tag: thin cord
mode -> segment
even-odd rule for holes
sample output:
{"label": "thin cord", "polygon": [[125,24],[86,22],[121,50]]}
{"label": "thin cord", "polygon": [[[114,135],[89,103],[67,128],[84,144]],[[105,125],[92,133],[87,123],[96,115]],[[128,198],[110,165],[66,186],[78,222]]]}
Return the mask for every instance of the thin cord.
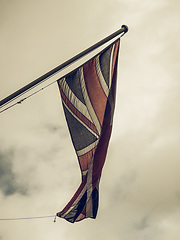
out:
{"label": "thin cord", "polygon": [[30,217],[16,218],[4,218],[0,219],[0,221],[9,221],[24,220],[39,219],[46,218],[50,218],[55,217],[54,220],[55,223],[56,221],[56,214],[55,216],[53,215],[49,216],[44,216],[34,217]]}
{"label": "thin cord", "polygon": [[[13,101],[17,98],[19,98],[19,97],[27,92],[28,92],[33,89],[39,85],[43,82],[55,75],[61,71],[63,70],[61,69],[60,69],[49,76],[44,78],[41,82],[38,83],[34,86],[33,86],[29,89],[15,97],[1,106],[0,107],[1,108],[2,108]],[[20,103],[26,99],[28,98],[28,97],[24,99],[23,100],[18,102],[14,104],[9,107],[8,107],[1,111],[0,112],[1,113],[18,104],[19,103]],[[64,66],[63,69],[65,69],[71,65],[78,61],[82,58],[85,56],[83,56],[81,57],[68,65],[69,66]],[[122,32],[118,38],[121,38],[125,33],[124,31],[123,34]],[[53,83],[56,82],[55,80]],[[38,92],[41,90],[37,91]],[[51,85],[50,83],[49,85]]]}
{"label": "thin cord", "polygon": [[[11,108],[16,105],[21,103],[25,100],[29,98],[39,92],[51,85],[56,82],[58,81],[56,80],[51,83],[42,88],[35,92],[31,94],[17,102],[2,110],[0,112],[1,113]],[[17,98],[29,91],[41,84],[42,82],[39,83],[35,85],[37,86],[33,86],[32,88],[21,94],[7,103],[0,107],[0,108],[3,107],[13,101]],[[57,74],[60,71],[62,70],[60,70],[50,76],[44,79],[43,82],[48,79],[52,77],[52,76]],[[125,33],[124,31],[118,38],[121,38]],[[67,65],[65,68],[64,66],[64,69],[68,67]],[[74,63],[77,61],[78,61],[77,59]],[[73,64],[72,62],[70,65]]]}
{"label": "thin cord", "polygon": [[6,108],[1,111],[0,112],[1,113],[13,107],[18,104],[20,104],[25,100],[31,97],[41,91],[48,87],[58,81],[57,80],[53,81],[53,82],[38,90],[24,98],[13,104]]}
{"label": "thin cord", "polygon": [[[1,106],[0,107],[1,108],[2,108],[9,104],[13,101],[14,101],[18,98],[19,98],[26,93],[32,90],[37,87],[44,82],[60,72],[62,70],[60,70],[47,77],[42,81],[38,83],[34,86],[33,86],[29,89],[17,96]],[[10,108],[11,108],[11,106],[6,109],[1,111],[0,113]],[[48,86],[55,82],[58,80],[56,80],[51,83],[51,84],[47,85]],[[69,66],[66,66],[62,69],[65,69]],[[17,104],[17,103],[13,105],[13,106]],[[70,63],[69,67],[71,65]],[[43,87],[46,88],[46,87],[47,86]]]}

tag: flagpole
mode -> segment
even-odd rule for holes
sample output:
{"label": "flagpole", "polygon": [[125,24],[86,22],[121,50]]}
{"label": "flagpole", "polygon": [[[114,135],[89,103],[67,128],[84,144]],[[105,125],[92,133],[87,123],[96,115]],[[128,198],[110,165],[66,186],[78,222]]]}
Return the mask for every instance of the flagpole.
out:
{"label": "flagpole", "polygon": [[8,96],[0,101],[0,107],[2,107],[7,104],[11,101],[29,90],[34,87],[61,70],[79,59],[84,56],[96,49],[102,45],[106,43],[115,37],[119,35],[124,32],[124,34],[128,31],[128,27],[126,25],[122,25],[120,29],[102,40],[90,47],[80,53],[63,63],[53,69],[25,86]]}

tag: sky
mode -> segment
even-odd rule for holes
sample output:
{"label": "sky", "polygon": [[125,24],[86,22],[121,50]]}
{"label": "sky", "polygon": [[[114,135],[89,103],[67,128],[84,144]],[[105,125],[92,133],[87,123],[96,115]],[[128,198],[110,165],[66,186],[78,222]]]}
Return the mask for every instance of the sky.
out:
{"label": "sky", "polygon": [[[113,128],[106,162],[103,169],[100,187],[100,201],[98,213],[96,220],[89,219],[73,224],[58,218],[55,224],[52,218],[12,221],[1,221],[0,228],[0,240],[35,239],[54,240],[58,239],[75,240],[89,239],[138,240],[177,240],[180,234],[180,163],[179,159],[180,125],[180,85],[179,81],[180,71],[179,65],[180,59],[179,51],[180,23],[179,18],[180,4],[179,0],[78,0],[74,1],[64,0],[0,0],[0,100],[117,30],[125,23],[130,29],[122,38],[119,57],[117,94]],[[0,114],[0,218],[8,218],[42,216],[51,216],[63,209],[78,187],[81,179],[79,166],[76,157],[70,138],[63,113],[59,92],[56,83],[52,85],[18,105]],[[64,71],[69,71],[72,66]]]}

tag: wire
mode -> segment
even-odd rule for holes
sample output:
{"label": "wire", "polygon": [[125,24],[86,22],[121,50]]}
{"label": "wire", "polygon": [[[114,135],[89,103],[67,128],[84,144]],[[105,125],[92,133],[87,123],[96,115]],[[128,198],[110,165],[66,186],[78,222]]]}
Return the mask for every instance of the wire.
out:
{"label": "wire", "polygon": [[0,113],[1,113],[13,107],[18,104],[20,104],[25,100],[31,97],[41,91],[48,87],[58,81],[57,80],[53,81],[53,82],[38,90],[24,98],[15,103],[4,109],[0,111]]}
{"label": "wire", "polygon": [[0,221],[9,221],[24,220],[29,220],[36,219],[49,218],[53,218],[54,216],[54,222],[56,222],[56,214],[55,216],[53,215],[49,216],[45,216],[31,217],[16,218],[0,218]]}
{"label": "wire", "polygon": [[[22,103],[25,100],[29,98],[39,92],[51,85],[58,81],[59,80],[57,80],[53,81],[53,82],[38,90],[24,98],[17,102],[2,110],[0,112],[1,113],[13,107],[18,104]],[[44,79],[44,80],[40,82],[34,86],[33,86],[29,89],[12,99],[2,106],[0,108],[2,108],[6,105],[10,103],[16,99],[16,98],[20,98],[19,97],[27,92],[28,92],[36,87],[46,80],[50,78],[54,75],[55,75],[60,71],[62,70],[59,70],[49,76],[45,78]],[[124,31],[114,42],[118,40],[117,39],[121,38],[125,33]],[[63,69],[68,67],[69,66],[65,66]],[[74,62],[78,61],[79,60],[75,60]],[[96,55],[92,57],[93,59]],[[81,66],[85,64],[84,62]],[[70,65],[73,63],[68,64]],[[105,49],[101,50],[104,51],[104,50]]]}

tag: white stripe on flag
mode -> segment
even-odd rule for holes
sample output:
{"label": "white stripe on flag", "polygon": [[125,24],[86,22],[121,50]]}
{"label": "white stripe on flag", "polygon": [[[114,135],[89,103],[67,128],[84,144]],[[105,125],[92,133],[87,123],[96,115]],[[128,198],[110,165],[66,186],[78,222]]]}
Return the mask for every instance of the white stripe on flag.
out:
{"label": "white stripe on flag", "polygon": [[75,107],[76,108],[78,108],[76,109],[89,120],[92,122],[92,120],[88,112],[87,108],[75,95],[71,90],[68,85],[64,77],[59,83],[65,95],[68,99]]}
{"label": "white stripe on flag", "polygon": [[89,131],[97,138],[98,138],[100,137],[96,134],[98,133],[96,133],[85,124],[82,120],[77,117],[78,116],[74,114],[69,107],[68,107],[64,101],[65,100],[62,100],[64,105],[68,110],[81,124],[89,130],[87,131]]}
{"label": "white stripe on flag", "polygon": [[103,76],[100,66],[99,60],[99,56],[97,56],[95,60],[96,70],[98,77],[99,81],[104,92],[106,96],[107,98],[109,94],[109,89],[107,84]]}
{"label": "white stripe on flag", "polygon": [[88,95],[85,83],[83,71],[83,67],[81,67],[80,69],[79,67],[79,71],[80,79],[81,87],[84,99],[90,115],[97,130],[100,136],[101,133],[101,126],[96,114],[89,98],[89,95]]}
{"label": "white stripe on flag", "polygon": [[77,155],[80,156],[84,155],[85,154],[90,151],[98,145],[99,139],[97,140],[88,146],[81,150],[77,151]]}

